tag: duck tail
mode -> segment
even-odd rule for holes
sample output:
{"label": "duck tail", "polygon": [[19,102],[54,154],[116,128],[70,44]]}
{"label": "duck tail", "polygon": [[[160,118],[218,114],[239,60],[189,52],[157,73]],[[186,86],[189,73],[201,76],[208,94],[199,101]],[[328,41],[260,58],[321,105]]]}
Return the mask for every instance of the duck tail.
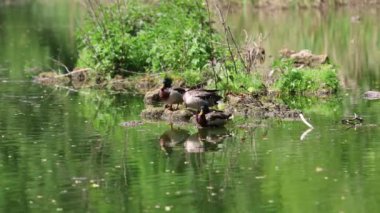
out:
{"label": "duck tail", "polygon": [[214,93],[215,94],[210,95],[208,99],[209,99],[210,102],[212,102],[212,105],[217,105],[220,100],[222,100],[222,96],[219,95]]}

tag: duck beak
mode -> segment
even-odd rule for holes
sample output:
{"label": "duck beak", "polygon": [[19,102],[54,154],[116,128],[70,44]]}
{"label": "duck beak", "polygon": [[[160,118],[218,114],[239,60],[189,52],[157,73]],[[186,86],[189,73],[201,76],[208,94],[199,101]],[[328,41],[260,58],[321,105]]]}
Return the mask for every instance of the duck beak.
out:
{"label": "duck beak", "polygon": [[202,108],[198,115],[200,116],[204,114],[203,110]]}

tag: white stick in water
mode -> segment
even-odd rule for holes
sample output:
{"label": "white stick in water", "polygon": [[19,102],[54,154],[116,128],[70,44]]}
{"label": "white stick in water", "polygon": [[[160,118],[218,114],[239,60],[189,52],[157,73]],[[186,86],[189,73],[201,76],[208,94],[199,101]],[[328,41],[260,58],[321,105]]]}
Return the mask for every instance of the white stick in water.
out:
{"label": "white stick in water", "polygon": [[308,134],[314,129],[312,128],[307,129],[304,133],[303,131],[303,133],[300,137],[300,139],[301,141],[305,139]]}
{"label": "white stick in water", "polygon": [[303,122],[304,123],[308,126],[308,127],[313,129],[314,128],[304,117],[302,113],[299,114],[299,115],[301,119]]}

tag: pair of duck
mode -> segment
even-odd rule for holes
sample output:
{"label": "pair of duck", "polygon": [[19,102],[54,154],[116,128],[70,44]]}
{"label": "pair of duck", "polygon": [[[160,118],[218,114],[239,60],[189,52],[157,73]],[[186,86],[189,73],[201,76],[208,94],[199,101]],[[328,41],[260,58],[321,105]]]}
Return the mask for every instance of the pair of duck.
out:
{"label": "pair of duck", "polygon": [[159,96],[161,100],[168,106],[170,110],[173,110],[173,105],[177,103],[177,110],[180,103],[184,103],[185,107],[193,109],[197,111],[196,118],[197,124],[201,127],[222,126],[228,121],[232,114],[227,114],[221,111],[212,110],[208,107],[214,106],[223,98],[217,94],[217,90],[197,89],[187,89],[179,87],[172,87],[172,78],[165,78],[163,83],[163,87],[160,89]]}

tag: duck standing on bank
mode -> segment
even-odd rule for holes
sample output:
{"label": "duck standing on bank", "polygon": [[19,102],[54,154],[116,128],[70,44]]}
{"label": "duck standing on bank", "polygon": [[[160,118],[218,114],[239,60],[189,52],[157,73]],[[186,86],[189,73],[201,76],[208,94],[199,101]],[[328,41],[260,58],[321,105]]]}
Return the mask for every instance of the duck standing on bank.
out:
{"label": "duck standing on bank", "polygon": [[165,103],[165,109],[168,105],[169,106],[169,110],[173,110],[172,104],[177,104],[177,108],[178,110],[178,105],[183,102],[183,96],[186,91],[184,88],[176,87],[172,88],[172,79],[170,78],[165,78],[163,82],[163,87],[161,88],[159,92],[159,99]]}
{"label": "duck standing on bank", "polygon": [[202,106],[206,105],[210,107],[217,105],[217,102],[223,98],[217,94],[217,90],[197,89],[191,89],[189,90],[188,90],[184,93],[183,98],[184,103],[187,108],[191,108],[196,110],[200,110]]}
{"label": "duck standing on bank", "polygon": [[228,114],[221,111],[217,111],[215,110],[211,111],[208,106],[209,105],[202,105],[199,113],[196,114],[196,120],[197,124],[201,127],[220,127],[225,125],[230,118],[231,118],[232,114]]}

